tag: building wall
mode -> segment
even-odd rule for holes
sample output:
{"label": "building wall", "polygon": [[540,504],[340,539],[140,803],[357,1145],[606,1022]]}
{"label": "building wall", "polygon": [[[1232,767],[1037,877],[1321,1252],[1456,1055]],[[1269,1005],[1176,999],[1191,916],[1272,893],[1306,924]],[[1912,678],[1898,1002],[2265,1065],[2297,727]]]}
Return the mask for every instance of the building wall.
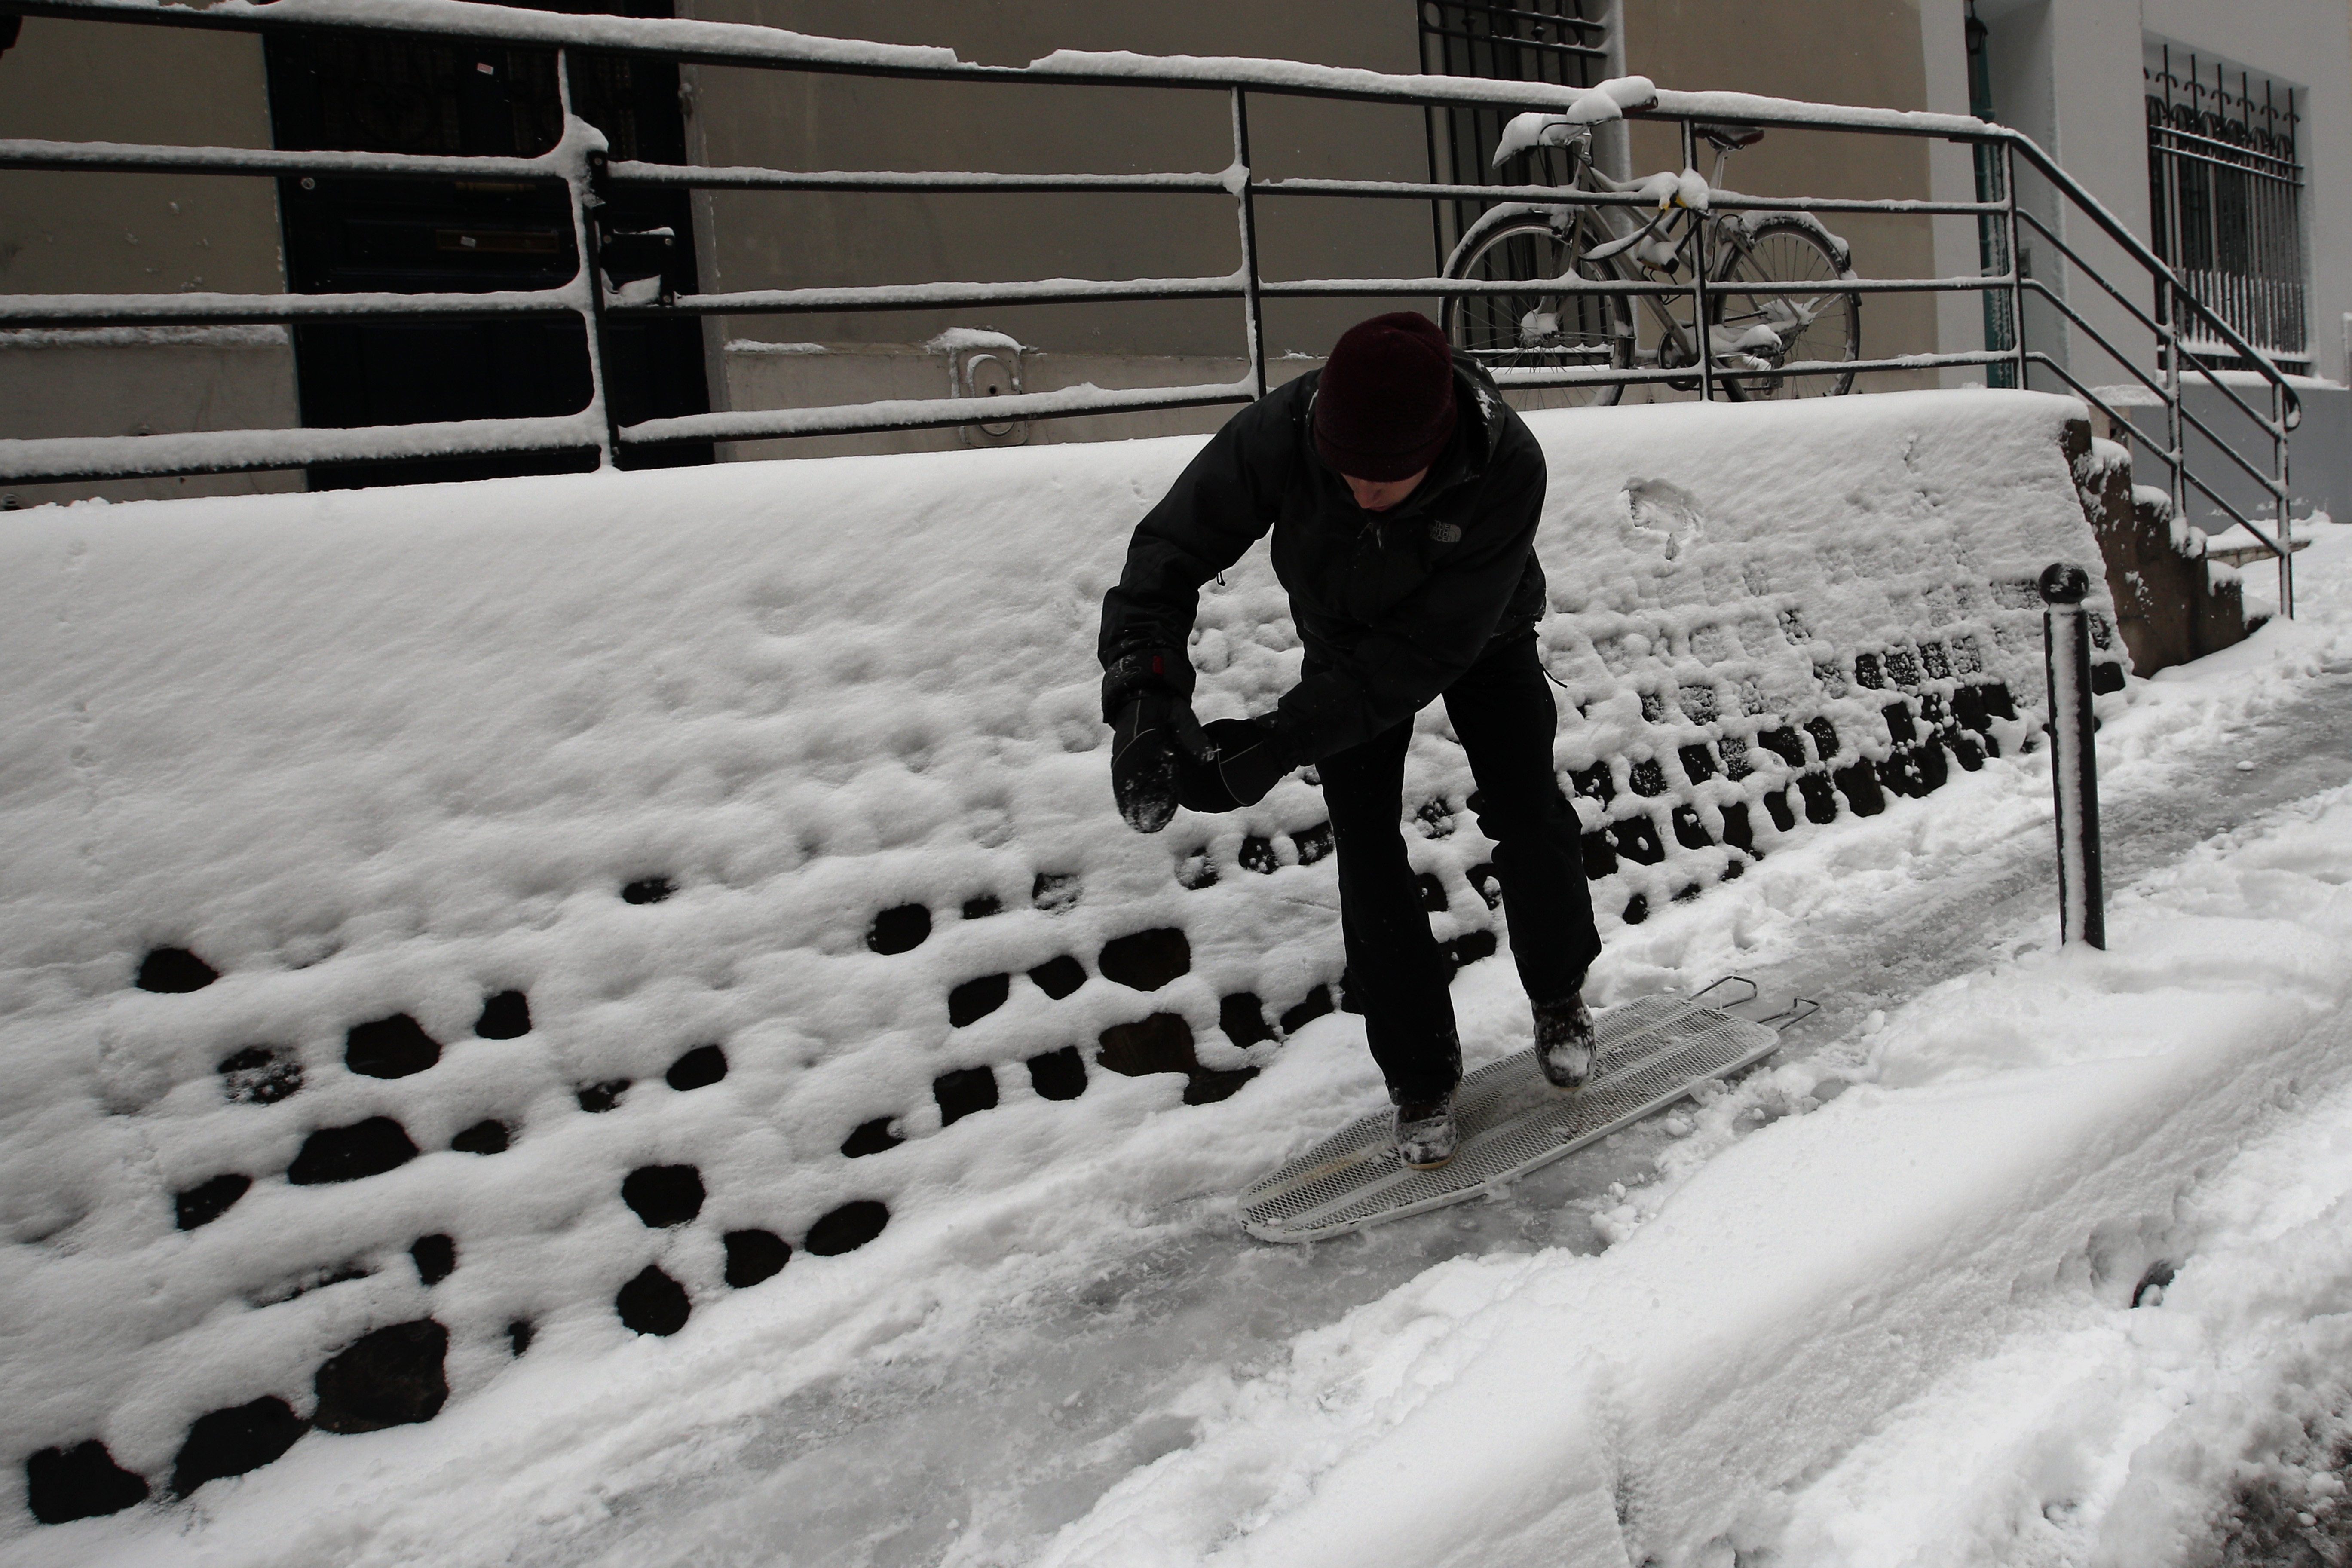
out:
{"label": "building wall", "polygon": [[[2312,371],[2341,383],[2346,377],[2344,320],[2352,304],[2352,7],[2328,0],[1978,0],[1977,13],[1990,26],[1998,117],[2032,137],[2130,230],[2145,240],[2150,234],[2147,144],[2142,68],[2143,38],[2158,36],[2303,89],[2300,153],[2306,173],[2303,205]],[[2312,413],[2292,458],[2297,510],[2312,506],[2352,516],[2352,473],[2330,433],[2344,426],[2347,393],[2307,384],[2301,392]],[[2099,287],[2053,254],[2047,242],[2027,238],[2032,268],[2137,369],[2153,376],[2158,367],[2155,338]],[[2146,310],[2154,302],[2147,273],[2081,214],[2031,178],[2020,181],[2020,202],[2053,224],[2071,247]],[[2135,384],[2126,363],[2047,305],[2029,300],[2024,322],[2029,346],[2049,352],[2094,389]],[[2270,466],[2270,445],[2224,403],[2210,399],[2208,421],[2262,468]],[[2235,471],[2222,459],[2192,452],[2192,467],[2218,489],[2242,500]],[[1926,25],[1957,34],[1964,14],[1961,0],[1927,0],[1945,16]],[[2138,466],[2142,482],[2165,483],[2160,465],[2143,457]],[[1947,313],[1947,338],[1966,339],[1966,325]],[[2213,522],[2211,509],[2191,498],[2191,516]],[[2035,384],[2065,390],[2037,370]],[[1938,195],[1965,194],[1938,183]]]}
{"label": "building wall", "polygon": [[[1922,0],[1917,7],[1926,110],[1939,113],[1971,113],[1962,9],[1952,0]],[[1982,295],[1951,292],[1935,300],[1937,342],[1940,353],[1975,352],[1986,346],[1984,300]],[[1938,278],[1974,275],[1981,270],[1981,240],[1976,218],[1939,217],[1932,221],[1934,271]],[[1975,162],[1971,148],[1960,143],[1935,141],[1926,143],[1930,194],[1937,201],[1973,201],[1976,197]],[[1939,379],[1945,386],[1986,384],[1988,373],[1978,369],[1945,371]]]}
{"label": "building wall", "polygon": [[[1930,108],[1919,0],[1852,0],[1832,9],[1818,0],[1630,0],[1623,9],[1626,68],[1672,89],[1745,91],[1784,98],[1906,110]],[[1917,138],[1773,130],[1759,144],[1730,156],[1725,184],[1756,195],[1926,198],[1931,192],[1929,144]],[[1824,224],[1853,246],[1854,270],[1866,277],[1927,277],[1937,260],[1933,220],[1916,216],[1827,215]],[[1867,358],[1937,350],[1937,304],[1924,296],[1879,296],[1863,300],[1863,352]],[[1660,122],[1633,125],[1631,163],[1637,174],[1681,165],[1678,129]],[[1935,384],[1933,373],[1902,372],[1865,377],[1856,386],[1870,390]],[[1714,150],[1701,143],[1699,171],[1712,173]]]}
{"label": "building wall", "polygon": [[[254,178],[0,172],[0,292],[173,292],[194,289],[276,292],[284,289],[274,183]],[[257,37],[29,18],[16,47],[0,55],[0,137],[267,147],[271,140]],[[54,332],[0,333],[0,430],[12,437],[108,435],[298,425],[291,349],[283,333],[115,331],[66,349]],[[277,474],[9,488],[17,505],[91,493],[119,498],[299,489],[299,477]]]}
{"label": "building wall", "polygon": [[[2304,216],[2309,259],[2313,368],[2318,374],[2344,379],[2343,316],[2352,306],[2352,280],[2343,263],[2352,253],[2352,7],[2296,0],[1979,0],[1978,14],[1990,26],[1997,113],[2045,148],[2137,236],[2149,235],[2148,168],[2140,51],[2144,36],[2158,35],[2303,88],[2305,116],[2300,145],[2306,173]],[[2144,271],[2124,258],[2083,216],[2049,199],[2030,180],[2021,183],[2021,199],[2057,222],[2067,243],[2116,280],[2132,280],[2145,299]],[[2148,369],[2155,362],[2145,334],[2081,279],[2066,279],[2067,300]],[[2091,381],[2113,381],[2118,369],[2083,332],[2028,317],[2028,342],[2083,356],[2077,374]],[[1930,27],[1958,35],[1963,12],[1960,0],[1930,0]],[[1965,60],[1955,58],[1944,69],[1965,73]],[[1965,74],[1957,82],[1957,101],[1965,102]],[[2054,265],[2044,244],[2038,260]]]}
{"label": "building wall", "polygon": [[[1128,173],[1222,171],[1234,159],[1229,101],[1223,92],[908,82],[699,67],[692,74],[695,133],[706,163],[788,168]],[[705,201],[705,288],[717,290],[909,281],[1226,276],[1242,265],[1236,205],[1226,195],[898,195],[718,192]],[[1105,384],[1150,384],[1177,363],[1209,366],[1202,379],[1234,380],[1244,372],[1245,322],[1237,300],[729,318],[715,335],[723,341],[815,342],[847,351],[830,357],[721,353],[724,405],[740,409],[831,401],[826,386],[854,383],[879,396],[938,396],[946,362],[908,350],[950,327],[994,329],[1034,347],[1031,391],[1096,378]],[[1211,0],[1173,6],[1104,6],[1068,0],[916,0],[883,10],[851,0],[693,0],[693,16],[886,41],[944,45],[979,64],[1024,65],[1058,48],[1269,57],[1403,73],[1418,69],[1418,39],[1410,5],[1307,0],[1278,6]],[[1430,216],[1423,203],[1297,199],[1258,202],[1260,267],[1267,278],[1419,275],[1434,271]],[[1248,105],[1254,168],[1272,176],[1424,178],[1428,162],[1420,110],[1259,96]],[[1382,308],[1434,308],[1434,301],[1269,301],[1265,314],[1268,355],[1319,354],[1347,325]],[[1042,441],[1214,429],[1230,409],[1037,423],[1029,438]],[[956,431],[749,445],[747,451],[898,450],[955,445]]]}
{"label": "building wall", "polygon": [[[2305,171],[2302,214],[2306,259],[2308,331],[2313,373],[2340,384],[2352,380],[2347,359],[2347,317],[2352,310],[2352,5],[2307,0],[2251,0],[2228,6],[2207,0],[2140,0],[2140,23],[2147,32],[2304,88],[2298,150]],[[2352,392],[2305,384],[2305,422],[2290,447],[2290,486],[2294,513],[2324,510],[2337,518],[2352,518],[2352,454],[2345,437],[2352,428]],[[2207,393],[2200,411],[2208,424],[2266,472],[2271,465],[2271,444],[2215,394]],[[2197,464],[2250,515],[2261,519],[2269,503],[2252,495],[2231,465],[2211,460]],[[2202,498],[2190,497],[2190,517],[2216,530],[2228,521]],[[2266,408],[2260,394],[2241,387],[2241,395]],[[2270,569],[2254,568],[2249,581],[2265,580]],[[2203,439],[2192,437],[2192,455]]]}

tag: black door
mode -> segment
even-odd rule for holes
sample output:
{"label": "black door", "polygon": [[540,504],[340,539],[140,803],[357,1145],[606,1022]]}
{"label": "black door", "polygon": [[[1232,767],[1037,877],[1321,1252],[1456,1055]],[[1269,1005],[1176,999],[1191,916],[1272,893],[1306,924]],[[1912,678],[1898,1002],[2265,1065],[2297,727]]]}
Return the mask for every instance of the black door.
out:
{"label": "black door", "polygon": [[[339,35],[271,35],[266,50],[275,143],[284,149],[538,156],[559,140],[562,118],[553,52]],[[490,182],[318,178],[279,182],[289,284],[296,292],[470,292],[559,287],[575,274],[577,259],[567,199],[560,188]],[[585,327],[576,317],[532,320],[299,324],[293,330],[303,423],[332,427],[572,414],[590,395]],[[588,55],[574,61],[574,107],[609,139],[613,158],[686,163],[676,68],[667,64]],[[615,322],[607,330],[606,389],[618,423],[709,410],[700,332],[693,322]],[[588,450],[313,468],[311,489],[587,470],[596,459]],[[668,231],[644,272],[658,267],[667,288],[688,294],[698,288],[686,192],[625,193],[602,213],[606,231]],[[668,16],[669,0],[557,0],[538,9]],[[628,468],[712,461],[709,443],[623,455]]]}

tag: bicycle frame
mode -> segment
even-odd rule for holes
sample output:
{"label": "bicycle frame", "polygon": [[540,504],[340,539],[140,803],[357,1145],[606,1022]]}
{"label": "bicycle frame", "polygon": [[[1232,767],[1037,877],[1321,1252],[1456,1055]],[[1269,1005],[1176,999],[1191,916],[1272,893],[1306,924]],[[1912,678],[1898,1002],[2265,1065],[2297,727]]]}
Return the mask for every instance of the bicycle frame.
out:
{"label": "bicycle frame", "polygon": [[[1660,335],[1656,349],[1634,351],[1633,363],[1663,368],[1693,367],[1699,374],[1690,384],[1670,382],[1678,391],[1698,387],[1711,399],[1717,368],[1728,360],[1730,369],[1746,374],[1769,374],[1777,367],[1727,341],[1717,342],[1721,327],[1707,328],[1707,351],[1703,356],[1696,346],[1698,306],[1687,326],[1675,316],[1672,303],[1684,299],[1704,300],[1707,285],[1727,280],[1742,258],[1752,261],[1756,251],[1746,222],[1738,216],[1685,206],[1678,200],[1639,220],[1633,209],[1601,205],[1532,204],[1535,210],[1546,211],[1555,232],[1591,265],[1605,268],[1612,280],[1637,284],[1649,280],[1644,272],[1671,274],[1680,266],[1687,266],[1701,282],[1688,293],[1639,295]],[[1570,188],[1593,194],[1633,195],[1649,182],[1614,179],[1593,163],[1589,132],[1561,144],[1570,161]],[[1720,188],[1732,150],[1719,144],[1707,187]],[[1577,229],[1587,220],[1606,238],[1589,247],[1576,245]],[[1727,391],[1738,398],[1737,384],[1727,384]]]}

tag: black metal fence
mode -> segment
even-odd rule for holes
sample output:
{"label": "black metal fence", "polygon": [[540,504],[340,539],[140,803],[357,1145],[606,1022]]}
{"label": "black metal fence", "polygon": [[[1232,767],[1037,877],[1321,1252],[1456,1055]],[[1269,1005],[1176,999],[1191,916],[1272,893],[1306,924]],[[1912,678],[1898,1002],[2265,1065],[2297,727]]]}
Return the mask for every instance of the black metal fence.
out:
{"label": "black metal fence", "polygon": [[[1436,111],[1568,113],[1588,91],[1548,81],[1395,76],[1290,62],[1059,53],[1024,68],[964,64],[945,49],[822,38],[744,25],[565,15],[452,0],[277,0],[268,5],[201,9],[145,0],[11,0],[26,15],[203,29],[421,37],[554,52],[563,130],[552,148],[531,158],[0,141],[0,168],[351,179],[497,181],[563,192],[580,268],[555,286],[473,292],[0,295],[0,328],[236,324],[478,318],[571,318],[586,327],[589,394],[570,416],[352,427],[0,440],[0,478],[21,482],[246,471],[492,453],[587,451],[610,467],[618,454],[689,443],[956,426],[974,423],[969,400],[940,398],[621,420],[609,384],[614,327],[625,322],[1081,301],[1234,300],[1246,374],[1235,382],[1113,390],[1088,386],[990,399],[993,421],[1244,404],[1267,391],[1263,309],[1266,299],[1418,299],[1527,293],[1526,280],[1441,278],[1266,279],[1259,267],[1257,204],[1269,200],[1360,199],[1642,207],[1649,197],[1553,185],[1263,177],[1254,172],[1248,119],[1253,95],[1381,102]],[[2300,416],[2290,384],[2239,327],[2034,144],[2013,130],[1965,116],[1818,105],[1731,93],[1655,90],[1622,112],[1680,124],[1686,151],[1698,125],[1725,121],[1858,134],[1939,137],[1989,150],[2000,175],[1994,199],[1969,201],[1752,196],[1717,190],[1707,196],[1715,213],[1878,213],[1961,216],[1991,226],[2002,241],[1980,273],[1951,278],[1840,279],[1840,294],[1974,292],[2005,300],[2014,338],[1987,350],[1777,365],[1778,379],[2005,365],[2013,384],[2062,384],[2082,396],[2162,466],[2177,506],[2197,495],[2271,546],[2280,561],[2282,613],[2293,614],[2292,559],[2285,552],[2287,434]],[[609,57],[796,72],[1217,93],[1229,104],[1233,158],[1224,170],[1126,174],[795,170],[702,166],[618,157],[574,107],[589,71]],[[606,221],[629,192],[695,188],[787,191],[1223,193],[1235,203],[1237,265],[1222,277],[887,284],[696,293],[624,258],[637,239]],[[2028,343],[2022,306],[2035,296],[2163,403],[2162,441],[2136,430],[2063,360]],[[2182,405],[2181,385],[2208,349],[2232,355],[2260,374],[2259,409],[2221,379],[2207,377],[2270,450],[2259,465]],[[2108,324],[2153,335],[2149,352],[2126,350],[2048,279],[2003,265],[2029,228],[2114,307]],[[1563,294],[1678,297],[1704,321],[1711,266],[1702,233],[1698,262],[1685,276],[1594,279],[1570,272],[1546,281]],[[2125,260],[2129,291],[2105,275],[2017,197],[2021,172],[2030,172]],[[2263,489],[2281,539],[2233,505],[2186,461],[2192,429]],[[1687,383],[1695,367],[1504,369],[1505,386]],[[1750,296],[1819,294],[1821,284],[1741,282]],[[1700,395],[1712,397],[1727,378],[1703,353],[1696,368]]]}

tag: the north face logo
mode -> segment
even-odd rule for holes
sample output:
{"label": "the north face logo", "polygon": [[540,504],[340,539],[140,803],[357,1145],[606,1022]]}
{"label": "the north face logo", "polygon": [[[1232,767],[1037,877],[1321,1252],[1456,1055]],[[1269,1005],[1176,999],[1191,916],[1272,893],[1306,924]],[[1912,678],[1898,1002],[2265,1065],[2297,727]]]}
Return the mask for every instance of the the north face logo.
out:
{"label": "the north face logo", "polygon": [[1448,544],[1458,542],[1462,536],[1461,528],[1450,522],[1437,521],[1430,525],[1428,531],[1429,537],[1434,543]]}

